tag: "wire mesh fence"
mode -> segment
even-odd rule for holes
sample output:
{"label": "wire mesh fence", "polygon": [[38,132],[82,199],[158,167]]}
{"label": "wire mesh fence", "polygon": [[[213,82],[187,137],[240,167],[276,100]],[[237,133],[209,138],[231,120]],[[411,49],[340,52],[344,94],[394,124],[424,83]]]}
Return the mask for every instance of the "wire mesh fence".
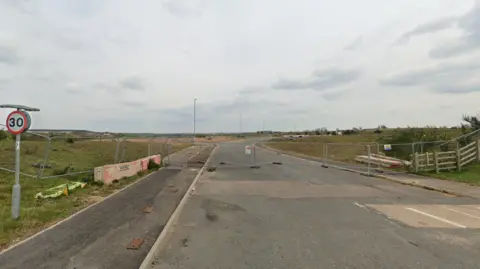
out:
{"label": "wire mesh fence", "polygon": [[269,146],[287,153],[300,155],[315,159],[327,166],[334,166],[361,171],[367,173],[405,173],[411,171],[412,161],[414,153],[422,153],[432,151],[447,141],[420,141],[409,143],[388,144],[379,142],[339,142],[317,141],[300,141],[273,141],[268,143]]}
{"label": "wire mesh fence", "polygon": [[323,163],[327,165],[332,165],[359,170],[368,173],[405,173],[411,171],[413,156],[416,152],[421,153],[431,151],[446,141],[418,141],[420,142],[391,144],[371,143],[324,143]]}
{"label": "wire mesh fence", "polygon": [[474,131],[455,138],[447,141],[443,141],[443,142],[436,145],[433,151],[451,151],[456,149],[457,148],[457,144],[461,147],[465,146],[474,141],[478,140],[480,137],[480,129]]}
{"label": "wire mesh fence", "polygon": [[[20,149],[21,163],[21,173],[25,176],[39,179],[74,175],[87,174],[92,172],[94,167],[109,164],[128,162],[148,156],[159,154],[163,156],[169,156],[172,150],[173,152],[172,143],[165,139],[149,138],[141,138],[129,139],[117,137],[98,139],[94,137],[50,136],[37,133],[29,132],[22,135],[22,140]],[[15,156],[15,145],[13,141],[4,141],[0,145],[0,170],[7,172],[14,172]]]}
{"label": "wire mesh fence", "polygon": [[223,169],[257,169],[265,166],[280,165],[281,163],[278,158],[272,156],[270,152],[261,148],[255,141],[250,144],[236,143],[222,143],[214,155],[212,155],[209,166],[222,170]]}
{"label": "wire mesh fence", "polygon": [[[54,135],[50,133],[32,132],[30,131],[21,135],[20,153],[21,211],[19,220],[13,220],[10,213],[12,193],[12,187],[15,181],[14,173],[15,167],[15,138],[9,135],[0,140],[0,250],[9,242],[15,238],[21,237],[41,226],[69,215],[98,198],[103,197],[130,183],[131,178],[122,180],[118,183],[107,186],[102,186],[93,182],[93,169],[99,166],[132,161],[153,155],[161,154],[166,163],[172,153],[190,146],[189,142],[178,141],[157,137],[136,137],[128,138],[116,136],[87,136],[68,134]],[[75,191],[76,195],[65,199],[36,199],[37,194],[48,190],[53,187],[76,182],[88,182],[88,186],[83,190]]]}

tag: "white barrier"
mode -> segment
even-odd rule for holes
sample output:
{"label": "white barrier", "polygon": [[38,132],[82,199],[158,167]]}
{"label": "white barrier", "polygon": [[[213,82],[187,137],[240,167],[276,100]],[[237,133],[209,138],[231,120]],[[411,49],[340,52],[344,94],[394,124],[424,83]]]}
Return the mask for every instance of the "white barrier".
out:
{"label": "white barrier", "polygon": [[124,177],[128,177],[136,175],[140,171],[147,170],[149,161],[151,158],[156,164],[161,164],[161,155],[154,155],[147,157],[130,162],[121,163],[117,164],[112,164],[94,168],[94,181],[103,181],[105,185],[111,184],[114,180],[118,180]]}

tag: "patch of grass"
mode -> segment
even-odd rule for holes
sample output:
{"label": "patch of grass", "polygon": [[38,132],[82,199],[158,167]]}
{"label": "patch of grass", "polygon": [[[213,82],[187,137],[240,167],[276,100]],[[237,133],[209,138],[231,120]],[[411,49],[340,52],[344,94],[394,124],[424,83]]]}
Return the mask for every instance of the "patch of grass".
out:
{"label": "patch of grass", "polygon": [[[371,144],[370,153],[382,153],[388,156],[408,160],[414,151],[421,152],[429,150],[439,144],[434,142],[425,142],[429,141],[447,140],[462,135],[461,129],[439,128],[395,128],[393,129],[383,129],[375,131],[371,130],[362,130],[350,135],[316,135],[292,140],[288,138],[276,138],[266,144],[269,146],[280,150],[318,157],[324,158],[324,144],[329,144],[327,147],[327,159],[345,162],[354,162],[354,158],[358,155],[368,155],[368,150],[367,145]],[[392,151],[386,151],[383,150],[383,144],[392,144]],[[412,146],[412,142],[425,141],[421,144],[416,144]]]}
{"label": "patch of grass", "polygon": [[473,185],[480,185],[480,164],[472,164],[474,165],[469,165],[465,167],[462,167],[462,171],[440,172],[438,175],[434,172],[427,172],[421,173],[422,175],[441,179],[465,183]]}
{"label": "patch of grass", "polygon": [[[82,209],[97,200],[109,195],[134,182],[150,172],[146,171],[132,177],[120,179],[117,184],[105,185],[98,182],[93,182],[93,173],[89,173],[67,176],[61,176],[70,171],[77,172],[91,170],[95,167],[113,163],[117,143],[113,141],[94,141],[76,140],[73,144],[64,139],[60,139],[52,142],[52,149],[49,154],[49,159],[48,163],[53,165],[51,169],[45,169],[44,176],[58,175],[61,177],[38,179],[25,176],[20,177],[22,191],[20,220],[11,220],[11,192],[14,181],[14,173],[0,171],[0,250],[49,226]],[[23,141],[21,145],[21,172],[36,175],[37,169],[31,165],[44,160],[46,141]],[[84,189],[76,189],[67,197],[63,196],[53,199],[38,200],[34,198],[35,194],[58,185],[67,183],[73,181],[82,181],[88,183]],[[148,156],[148,143],[139,142],[127,142],[124,160],[131,161]],[[0,166],[14,170],[14,141],[6,141],[9,143],[0,143]],[[189,143],[173,144],[169,152],[173,153],[191,145]],[[157,150],[151,147],[151,154],[157,154]],[[155,171],[159,168],[151,170]]]}
{"label": "patch of grass", "polygon": [[327,158],[337,160],[339,161],[352,162],[356,155],[366,155],[368,151],[366,145],[371,143],[371,153],[377,153],[377,148],[375,144],[376,138],[373,133],[372,134],[340,136],[319,136],[311,137],[295,140],[287,140],[279,141],[279,140],[267,143],[268,146],[274,148],[284,151],[298,153],[310,156],[324,158],[324,144],[329,143],[335,143],[327,146]]}

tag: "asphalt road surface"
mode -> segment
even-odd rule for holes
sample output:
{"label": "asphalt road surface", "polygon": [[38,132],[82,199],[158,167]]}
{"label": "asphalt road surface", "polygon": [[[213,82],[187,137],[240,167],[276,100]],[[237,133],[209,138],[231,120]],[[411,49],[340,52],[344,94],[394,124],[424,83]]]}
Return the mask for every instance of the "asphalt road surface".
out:
{"label": "asphalt road surface", "polygon": [[[0,269],[103,269],[107,268],[124,269],[134,269],[138,268],[193,180],[198,173],[199,168],[185,167],[183,168],[166,168],[161,170],[106,200],[76,215],[72,218],[28,241],[12,249],[0,254]],[[205,161],[208,156],[197,153],[202,151],[205,147],[186,149],[175,154],[171,158],[185,164],[192,156],[203,157]],[[144,240],[143,244],[137,249],[126,249],[134,238],[140,238]],[[149,212],[145,212],[145,208],[150,208]]]}
{"label": "asphalt road surface", "polygon": [[[245,142],[222,143],[212,157],[218,170],[203,175],[198,182],[195,192],[186,205],[170,238],[164,248],[158,250],[150,268],[184,268],[188,269],[217,268],[286,268],[446,268],[480,268],[480,204],[478,200],[456,197],[415,187],[401,185],[388,181],[330,168],[322,168],[320,163],[300,160],[257,148],[255,163],[261,168],[255,169],[249,167],[253,162],[251,155],[245,155]],[[281,161],[284,165],[272,165],[273,161]]]}

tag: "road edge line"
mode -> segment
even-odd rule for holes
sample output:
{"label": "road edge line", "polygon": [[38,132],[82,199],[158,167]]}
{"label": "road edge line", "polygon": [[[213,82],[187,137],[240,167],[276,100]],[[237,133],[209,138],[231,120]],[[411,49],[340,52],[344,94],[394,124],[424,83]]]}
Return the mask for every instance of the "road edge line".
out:
{"label": "road edge line", "polygon": [[[89,209],[103,202],[108,199],[112,198],[115,195],[122,192],[147,178],[164,169],[166,167],[162,167],[157,170],[151,173],[140,178],[134,182],[122,188],[117,191],[112,193],[105,197],[101,200],[94,203],[78,211],[73,214],[42,230],[12,245],[0,252],[0,258],[4,254],[21,245],[33,239],[47,231],[50,230],[63,223],[84,212]],[[189,148],[184,149],[176,152],[172,154],[174,154],[183,151]]]}
{"label": "road edge line", "polygon": [[157,250],[161,248],[161,244],[167,239],[167,235],[170,231],[172,227],[176,222],[180,214],[191,195],[192,190],[195,186],[200,177],[203,175],[204,171],[208,164],[211,158],[219,146],[215,144],[215,148],[212,151],[209,157],[194,179],[182,198],[180,202],[171,215],[160,234],[152,246],[142,262],[139,269],[147,269],[151,264],[155,257]]}

